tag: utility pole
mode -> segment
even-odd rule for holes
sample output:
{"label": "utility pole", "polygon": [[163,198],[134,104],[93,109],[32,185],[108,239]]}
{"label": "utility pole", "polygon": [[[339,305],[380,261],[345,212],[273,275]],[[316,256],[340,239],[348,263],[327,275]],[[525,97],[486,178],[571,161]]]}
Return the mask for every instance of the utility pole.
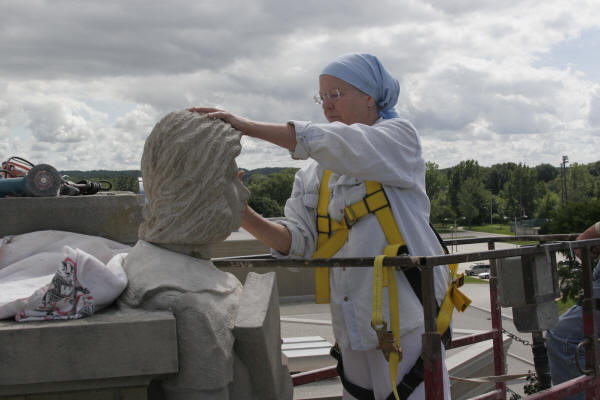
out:
{"label": "utility pole", "polygon": [[567,182],[566,169],[566,165],[569,161],[568,156],[564,155],[563,155],[562,159],[561,168],[561,190],[563,207],[567,204],[568,200],[567,193]]}

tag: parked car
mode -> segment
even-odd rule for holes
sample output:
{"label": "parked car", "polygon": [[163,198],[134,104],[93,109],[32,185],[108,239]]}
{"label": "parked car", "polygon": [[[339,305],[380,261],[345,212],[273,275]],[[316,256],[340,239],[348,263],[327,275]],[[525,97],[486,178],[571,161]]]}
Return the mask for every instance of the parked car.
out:
{"label": "parked car", "polygon": [[471,276],[478,276],[479,274],[487,272],[488,274],[490,268],[489,264],[475,264],[465,269],[467,270],[465,270],[466,275]]}
{"label": "parked car", "polygon": [[490,272],[488,271],[489,272],[485,272],[478,274],[478,277],[481,279],[490,279]]}

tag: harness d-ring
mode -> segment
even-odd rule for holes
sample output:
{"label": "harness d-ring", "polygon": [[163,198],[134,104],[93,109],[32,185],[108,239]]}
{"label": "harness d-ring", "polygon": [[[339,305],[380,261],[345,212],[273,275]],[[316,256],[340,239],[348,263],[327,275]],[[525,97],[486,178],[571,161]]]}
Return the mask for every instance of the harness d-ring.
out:
{"label": "harness d-ring", "polygon": [[582,375],[591,375],[594,371],[591,369],[586,370],[582,369],[582,368],[579,361],[579,352],[581,347],[584,346],[590,342],[589,338],[587,336],[583,341],[578,344],[575,351],[575,358],[576,366],[579,371]]}

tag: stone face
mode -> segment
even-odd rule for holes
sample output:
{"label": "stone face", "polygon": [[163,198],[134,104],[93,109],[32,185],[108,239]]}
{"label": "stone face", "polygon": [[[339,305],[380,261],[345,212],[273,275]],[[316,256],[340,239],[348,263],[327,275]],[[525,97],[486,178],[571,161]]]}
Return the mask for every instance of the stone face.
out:
{"label": "stone face", "polygon": [[291,399],[293,390],[288,369],[281,364],[280,317],[275,273],[260,274],[252,273],[248,274],[240,300],[240,304],[234,330],[236,352],[249,371],[253,390],[253,399]]}
{"label": "stone face", "polygon": [[242,134],[226,122],[197,113],[184,110],[168,114],[157,124],[146,140],[141,164],[145,191],[148,201],[144,208],[144,220],[139,229],[139,237],[145,241],[165,245],[206,245],[223,240],[241,224],[241,216],[245,206],[244,202],[248,197],[248,192],[238,179],[235,158],[241,151],[240,139]]}
{"label": "stone face", "polygon": [[111,308],[83,319],[64,321],[17,323],[9,320],[0,321],[0,394],[3,394],[3,387],[25,385],[31,388],[35,384],[69,382],[109,379],[121,377],[151,376],[178,372],[175,319],[170,312],[149,312],[142,310],[118,310]]}

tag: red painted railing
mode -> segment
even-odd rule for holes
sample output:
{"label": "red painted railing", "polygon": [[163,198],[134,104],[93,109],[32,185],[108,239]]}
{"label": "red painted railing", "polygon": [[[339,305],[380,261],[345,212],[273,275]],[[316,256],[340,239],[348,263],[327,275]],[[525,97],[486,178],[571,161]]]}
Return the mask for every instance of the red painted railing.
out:
{"label": "red painted railing", "polygon": [[[422,344],[425,373],[425,393],[428,400],[444,400],[442,374],[441,341],[436,326],[436,311],[432,267],[439,265],[486,260],[490,261],[490,305],[492,324],[492,331],[453,340],[451,349],[491,339],[493,340],[494,363],[495,375],[505,375],[504,351],[502,333],[501,307],[498,302],[496,259],[518,256],[538,254],[583,248],[582,257],[584,292],[583,313],[585,345],[585,375],[537,393],[529,398],[534,399],[559,399],[585,390],[588,399],[600,399],[600,370],[597,358],[598,350],[598,340],[596,306],[592,286],[592,268],[589,247],[600,245],[600,239],[581,241],[574,241],[576,234],[566,235],[546,235],[504,236],[451,240],[445,241],[449,246],[478,243],[488,243],[488,251],[425,257],[387,257],[383,263],[385,267],[413,268],[417,266],[422,272],[422,286],[425,327]],[[362,267],[373,264],[373,258],[366,258],[307,260],[280,260],[255,258],[251,260],[234,259],[214,261],[216,265],[222,267],[306,267],[329,266]],[[337,376],[336,367],[329,367],[292,375],[294,386],[305,384]],[[510,241],[538,241],[541,245],[507,249],[495,250],[495,242],[507,242]],[[494,390],[473,399],[506,399],[506,386],[504,382],[497,382]]]}

